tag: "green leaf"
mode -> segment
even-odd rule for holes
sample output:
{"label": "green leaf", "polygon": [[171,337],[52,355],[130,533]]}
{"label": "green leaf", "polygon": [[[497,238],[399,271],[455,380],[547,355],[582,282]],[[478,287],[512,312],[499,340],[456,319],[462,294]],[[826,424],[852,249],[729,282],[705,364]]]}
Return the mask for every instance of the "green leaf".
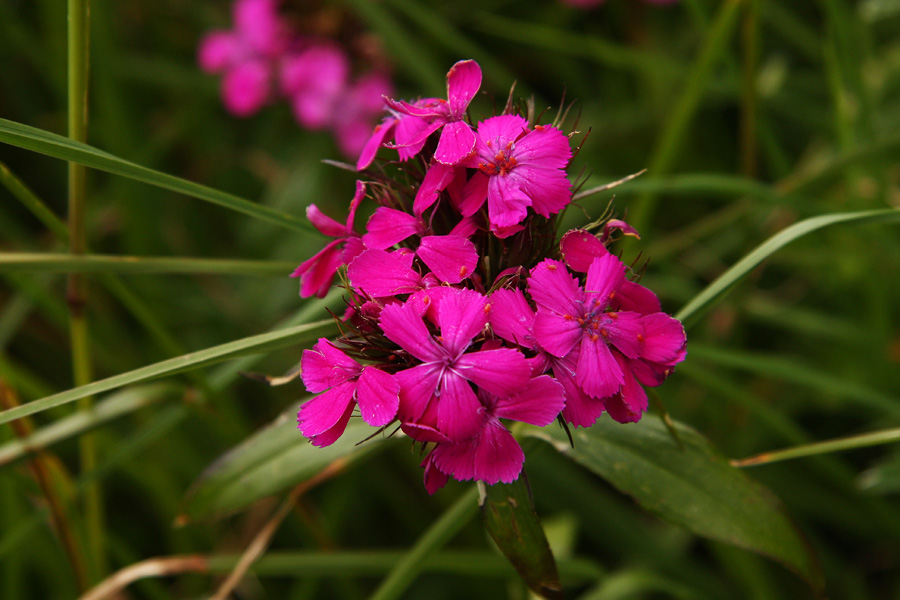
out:
{"label": "green leaf", "polygon": [[668,521],[682,526],[696,534],[753,551],[776,560],[805,579],[814,590],[822,591],[823,574],[812,549],[785,513],[780,503],[771,492],[732,466],[697,432],[682,424],[674,424],[680,442],[675,440],[660,419],[646,418],[636,424],[625,425],[604,418],[588,429],[573,430],[574,449],[570,446],[565,432],[558,428],[524,429],[527,434],[549,442],[562,453],[607,480],[619,490],[632,496],[642,507]]}
{"label": "green leaf", "polygon": [[288,262],[180,257],[154,257],[58,254],[54,253],[0,253],[0,272],[20,271],[35,272],[43,271],[67,273],[114,273],[129,274],[152,273],[177,273],[243,275],[286,275],[295,268],[296,263]]}
{"label": "green leaf", "polygon": [[375,439],[360,443],[375,431],[360,419],[352,419],[342,436],[332,445],[320,448],[312,445],[297,429],[298,402],[270,424],[221,457],[206,470],[193,485],[183,510],[182,520],[221,515],[241,509],[255,501],[278,493],[310,479],[329,467],[342,468],[386,445]]}
{"label": "green leaf", "polygon": [[764,260],[789,243],[800,237],[825,227],[838,224],[891,223],[900,221],[900,210],[894,209],[877,210],[821,215],[798,222],[777,233],[761,244],[716,279],[697,295],[674,316],[683,323],[695,317],[705,308],[739,281]]}
{"label": "green leaf", "polygon": [[243,199],[228,193],[142,166],[85,144],[77,142],[50,132],[0,118],[0,141],[56,158],[94,168],[183,194],[231,209],[268,222],[304,232],[314,231],[313,227],[304,220]]}
{"label": "green leaf", "polygon": [[511,484],[500,483],[483,487],[484,491],[480,501],[480,505],[486,529],[501,551],[509,560],[529,587],[536,593],[545,598],[554,599],[562,598],[562,588],[554,557],[536,511],[525,472]]}
{"label": "green leaf", "polygon": [[265,352],[291,345],[306,343],[332,331],[335,323],[329,319],[245,338],[156,363],[86,385],[78,387],[13,408],[0,412],[0,424],[75,401],[81,398],[101,393],[129,385],[209,365],[245,355]]}
{"label": "green leaf", "polygon": [[135,386],[115,394],[94,405],[91,409],[78,412],[54,422],[31,433],[27,437],[14,439],[0,446],[0,467],[24,456],[46,449],[52,445],[77,436],[109,421],[134,412],[142,408],[184,392],[183,387],[167,383],[156,383],[142,386]]}

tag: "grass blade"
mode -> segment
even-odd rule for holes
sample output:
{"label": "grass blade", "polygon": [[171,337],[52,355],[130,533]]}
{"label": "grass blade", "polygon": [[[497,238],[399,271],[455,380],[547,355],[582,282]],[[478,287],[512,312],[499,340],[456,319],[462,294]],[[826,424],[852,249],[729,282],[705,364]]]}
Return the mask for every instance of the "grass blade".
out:
{"label": "grass blade", "polygon": [[85,397],[141,382],[205,366],[249,354],[260,353],[294,344],[301,344],[332,332],[334,321],[329,319],[241,339],[156,363],[31,402],[16,408],[0,412],[0,425],[19,418],[72,402]]}
{"label": "grass blade", "polygon": [[0,141],[22,148],[74,163],[80,164],[203,200],[264,221],[304,232],[314,231],[311,225],[305,220],[203,185],[133,163],[83,143],[76,142],[50,132],[0,118]]}
{"label": "grass blade", "polygon": [[774,235],[757,247],[711,283],[678,312],[674,317],[687,324],[697,317],[699,313],[733,286],[764,260],[784,246],[797,239],[822,228],[837,224],[892,223],[900,221],[900,209],[883,209],[881,210],[863,211],[822,215],[803,220],[790,226]]}
{"label": "grass blade", "polygon": [[295,262],[195,258],[189,257],[150,257],[95,255],[78,255],[47,253],[0,253],[0,271],[6,272],[13,271],[71,273],[139,274],[150,273],[218,274],[229,275],[276,275],[285,276],[297,266]]}

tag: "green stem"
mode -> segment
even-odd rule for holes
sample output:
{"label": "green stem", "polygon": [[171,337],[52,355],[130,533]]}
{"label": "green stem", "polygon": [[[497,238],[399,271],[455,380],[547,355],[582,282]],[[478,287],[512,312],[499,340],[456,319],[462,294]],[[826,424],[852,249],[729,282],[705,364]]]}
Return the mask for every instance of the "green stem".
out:
{"label": "green stem", "polygon": [[[71,141],[84,143],[87,139],[88,111],[89,16],[89,0],[68,0],[68,130]],[[90,337],[84,310],[87,301],[86,282],[80,274],[71,274],[68,279],[67,297],[70,313],[70,332],[74,383],[76,387],[90,383],[93,378]],[[70,251],[74,256],[85,253],[87,244],[86,225],[86,168],[71,161],[68,166],[68,216]],[[94,578],[98,579],[104,572],[104,531],[101,490],[95,482],[86,492],[84,509],[87,534],[88,555],[92,564]],[[93,435],[84,435],[79,439],[80,465],[83,474],[96,469],[96,443]],[[92,396],[79,400],[79,411],[89,411],[93,403]]]}
{"label": "green stem", "polygon": [[745,467],[767,464],[791,459],[825,454],[852,449],[886,444],[900,441],[900,428],[886,430],[809,444],[763,453],[743,459],[736,459],[731,461],[732,466]]}
{"label": "green stem", "polygon": [[369,600],[388,600],[399,598],[425,566],[425,561],[447,543],[476,513],[477,488],[473,485],[470,490],[458,499],[456,503],[441,516],[423,535],[408,553],[399,561]]}

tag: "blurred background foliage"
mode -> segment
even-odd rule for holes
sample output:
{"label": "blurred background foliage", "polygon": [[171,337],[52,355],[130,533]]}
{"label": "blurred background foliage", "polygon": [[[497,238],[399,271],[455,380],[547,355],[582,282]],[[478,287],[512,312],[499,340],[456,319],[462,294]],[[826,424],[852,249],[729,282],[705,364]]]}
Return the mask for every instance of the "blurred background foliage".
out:
{"label": "blurred background foliage", "polygon": [[[457,59],[475,58],[485,70],[484,92],[469,110],[477,120],[505,102],[511,85],[552,115],[563,102],[586,141],[569,170],[587,189],[647,168],[648,174],[570,209],[564,223],[577,226],[601,215],[608,203],[639,227],[643,240],[622,246],[625,259],[650,259],[645,279],[671,314],[763,240],[792,223],[822,213],[900,207],[900,5],[891,0],[781,2],[774,0],[684,1],[669,7],[619,0],[587,12],[554,2],[363,0],[308,3],[292,0],[285,9],[320,10],[376,35],[390,59],[399,97],[442,96],[445,72]],[[657,393],[668,413],[706,435],[726,457],[741,458],[758,452],[900,426],[900,235],[893,225],[847,225],[821,230],[779,251],[689,327],[689,358]],[[230,518],[175,524],[190,485],[217,458],[282,413],[305,394],[299,381],[274,389],[238,375],[241,369],[280,375],[298,362],[302,347],[294,347],[169,378],[166,390],[139,389],[132,408],[94,430],[100,463],[92,473],[79,472],[77,435],[69,435],[31,461],[4,457],[0,471],[0,598],[71,598],[80,592],[69,555],[47,516],[47,498],[36,464],[58,496],[78,546],[83,543],[79,498],[88,481],[98,482],[103,496],[106,564],[90,567],[95,578],[147,558],[192,553],[223,555],[242,552],[278,502],[269,498]],[[284,105],[273,105],[250,119],[234,119],[220,105],[216,80],[200,73],[194,59],[203,32],[230,23],[227,2],[92,1],[88,143],[123,158],[300,216],[310,202],[342,220],[353,192],[354,176],[321,160],[342,160],[328,135],[301,131]],[[531,486],[572,598],[801,598],[813,593],[783,567],[740,549],[701,539],[650,516],[602,480],[537,443],[525,449]],[[417,455],[397,442],[304,494],[276,534],[269,553],[235,593],[240,598],[364,598],[391,565],[469,485],[452,482],[432,498],[423,490]],[[276,328],[304,308],[288,266],[282,275],[90,274],[87,313],[97,379]],[[900,598],[900,453],[884,446],[757,467],[747,472],[778,495],[822,561],[830,598]],[[250,259],[295,265],[313,254],[324,241],[119,176],[89,171],[87,229],[91,251],[119,255]],[[27,402],[73,387],[64,274],[15,272],[0,265],[0,371],[9,397]],[[66,135],[66,12],[57,0],[6,0],[0,4],[0,117]],[[525,597],[524,590],[474,518],[444,551],[441,565],[420,576],[406,593],[409,598]],[[6,188],[0,186],[0,252],[64,252],[67,245]],[[0,161],[61,219],[66,214],[66,163],[1,144]],[[220,564],[216,572],[143,580],[128,588],[135,598],[199,597],[213,589],[229,569]],[[30,418],[33,428],[46,428],[74,411],[67,405]],[[385,561],[374,567],[340,551],[366,550]],[[290,553],[307,550],[336,560],[316,565]],[[0,436],[7,448],[16,435],[4,424]],[[328,316],[320,305],[307,320]]]}

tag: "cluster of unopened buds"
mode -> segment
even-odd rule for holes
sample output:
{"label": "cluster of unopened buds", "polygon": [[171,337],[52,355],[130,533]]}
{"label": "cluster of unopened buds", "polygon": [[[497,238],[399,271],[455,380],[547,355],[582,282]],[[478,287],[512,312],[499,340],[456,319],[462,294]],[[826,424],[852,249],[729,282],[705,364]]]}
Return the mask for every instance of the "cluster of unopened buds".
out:
{"label": "cluster of unopened buds", "polygon": [[293,30],[287,21],[278,12],[279,0],[235,0],[233,7],[233,29],[209,32],[201,41],[198,52],[198,60],[202,70],[222,75],[221,93],[226,109],[236,116],[250,116],[267,104],[282,97],[290,103],[297,121],[308,130],[332,130],[342,153],[356,157],[368,139],[372,126],[384,109],[383,96],[392,95],[391,81],[383,72],[375,69],[354,79],[350,57],[336,41],[317,36],[301,35]]}
{"label": "cluster of unopened buds", "polygon": [[[456,63],[447,74],[447,98],[425,98],[410,102],[387,99],[389,113],[375,129],[356,166],[361,175],[345,223],[336,222],[311,204],[306,212],[314,227],[334,240],[296,270],[303,296],[325,296],[337,275],[345,285],[348,308],[342,319],[343,335],[334,341],[323,338],[302,354],[302,382],[315,397],[303,404],[298,415],[299,430],[317,446],[328,446],[338,439],[355,413],[374,428],[398,428],[424,447],[424,485],[432,494],[450,478],[491,483],[515,481],[523,469],[524,453],[504,422],[515,420],[543,427],[558,419],[575,427],[590,427],[604,411],[619,423],[638,421],[649,405],[644,387],[659,386],[687,354],[682,323],[662,312],[657,295],[634,280],[637,274],[606,247],[615,237],[637,233],[623,221],[611,219],[598,226],[598,234],[578,228],[556,238],[557,217],[572,201],[573,187],[565,171],[573,154],[569,136],[553,124],[538,124],[528,109],[523,116],[510,101],[501,113],[471,126],[466,111],[481,85],[481,69],[473,60]],[[361,234],[353,225],[357,209],[367,197],[378,205]],[[397,152],[400,160],[375,162],[382,146]]]}

